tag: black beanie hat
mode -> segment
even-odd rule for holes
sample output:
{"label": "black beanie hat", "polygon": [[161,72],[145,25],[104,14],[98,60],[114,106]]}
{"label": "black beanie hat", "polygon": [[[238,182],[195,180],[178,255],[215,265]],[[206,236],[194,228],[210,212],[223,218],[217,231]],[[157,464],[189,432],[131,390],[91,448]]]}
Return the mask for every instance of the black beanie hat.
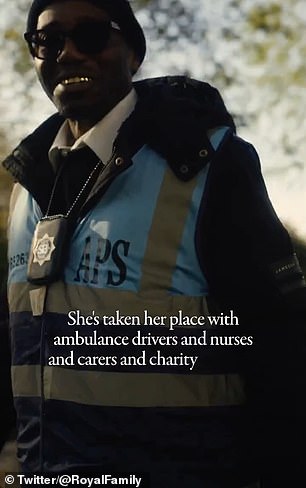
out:
{"label": "black beanie hat", "polygon": [[[146,54],[146,40],[142,29],[135,16],[128,0],[84,0],[104,9],[110,16],[112,21],[116,22],[119,26],[123,36],[128,44],[133,49],[141,64]],[[46,7],[54,2],[67,1],[65,0],[34,0],[30,8],[27,21],[27,31],[32,31],[36,29],[37,25],[37,21],[40,14]]]}

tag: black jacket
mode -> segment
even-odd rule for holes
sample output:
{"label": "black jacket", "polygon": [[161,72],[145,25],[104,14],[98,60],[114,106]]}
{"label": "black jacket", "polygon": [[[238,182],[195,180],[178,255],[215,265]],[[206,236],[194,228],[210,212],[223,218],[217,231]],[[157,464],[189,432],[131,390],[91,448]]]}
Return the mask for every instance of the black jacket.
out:
{"label": "black jacket", "polygon": [[7,320],[7,316],[8,312],[7,308],[6,297],[4,293],[0,293],[0,376],[1,398],[1,406],[2,404],[0,419],[0,451],[10,432],[13,429],[15,421],[15,416],[10,378],[10,358],[9,335]]}

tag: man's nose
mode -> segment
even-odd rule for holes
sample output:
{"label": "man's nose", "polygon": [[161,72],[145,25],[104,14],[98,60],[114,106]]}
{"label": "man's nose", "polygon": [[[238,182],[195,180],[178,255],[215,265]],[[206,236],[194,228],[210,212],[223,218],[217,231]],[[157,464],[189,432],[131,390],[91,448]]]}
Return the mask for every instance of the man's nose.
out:
{"label": "man's nose", "polygon": [[63,48],[62,49],[57,57],[57,63],[73,61],[75,62],[76,60],[81,61],[86,57],[84,54],[79,51],[73,40],[66,36],[64,42]]}

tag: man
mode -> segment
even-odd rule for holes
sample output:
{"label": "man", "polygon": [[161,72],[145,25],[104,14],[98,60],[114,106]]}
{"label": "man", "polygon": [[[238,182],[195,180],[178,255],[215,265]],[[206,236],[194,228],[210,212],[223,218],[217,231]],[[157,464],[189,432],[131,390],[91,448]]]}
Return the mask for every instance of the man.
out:
{"label": "man", "polygon": [[[22,142],[3,164],[17,180],[11,203],[9,234],[9,293],[13,349],[13,388],[18,421],[18,454],[23,472],[89,473],[144,473],[153,488],[167,486],[201,488],[245,487],[269,476],[278,479],[280,461],[296,469],[299,454],[293,427],[302,423],[303,355],[305,348],[305,283],[287,233],[278,220],[267,197],[255,150],[235,135],[235,126],[217,91],[207,84],[181,77],[169,77],[132,83],[132,78],[143,61],[146,48],[144,34],[126,0],[35,0],[30,8],[26,37],[42,87],[59,111]],[[208,316],[228,325],[207,327]],[[171,316],[177,326],[170,331],[169,322]]]}

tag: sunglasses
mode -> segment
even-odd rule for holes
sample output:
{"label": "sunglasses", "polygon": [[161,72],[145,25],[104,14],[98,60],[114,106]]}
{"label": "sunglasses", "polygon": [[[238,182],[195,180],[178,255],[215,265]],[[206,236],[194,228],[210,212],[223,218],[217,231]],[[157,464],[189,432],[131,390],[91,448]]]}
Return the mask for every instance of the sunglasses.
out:
{"label": "sunglasses", "polygon": [[78,51],[83,54],[97,54],[103,50],[107,46],[112,30],[120,30],[120,28],[116,23],[109,21],[95,22],[91,21],[80,24],[70,31],[60,31],[52,28],[32,31],[24,33],[24,38],[28,44],[31,55],[36,58],[44,60],[53,60],[58,58],[64,49],[67,37],[72,40]]}

